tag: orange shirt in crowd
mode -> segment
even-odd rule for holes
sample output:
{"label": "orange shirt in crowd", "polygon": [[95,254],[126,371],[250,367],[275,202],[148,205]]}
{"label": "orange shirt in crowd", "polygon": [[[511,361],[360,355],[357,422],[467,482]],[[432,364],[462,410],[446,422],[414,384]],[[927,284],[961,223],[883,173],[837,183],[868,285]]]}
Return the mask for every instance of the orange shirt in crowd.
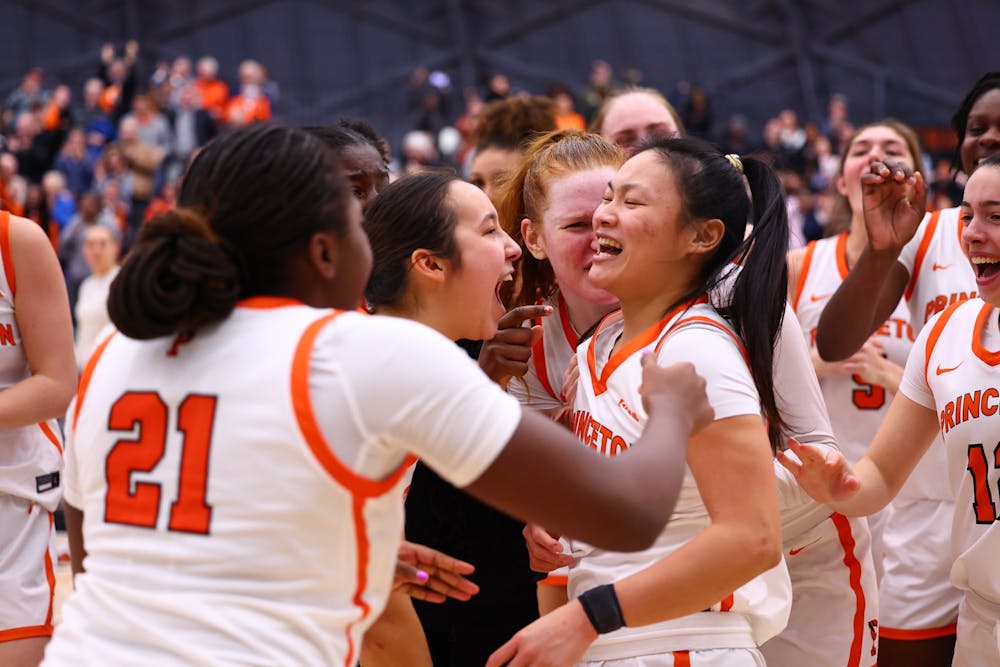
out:
{"label": "orange shirt in crowd", "polygon": [[254,99],[248,99],[239,95],[232,98],[226,107],[224,118],[225,122],[238,127],[249,124],[255,121],[266,121],[270,119],[271,115],[270,103],[266,96],[260,95]]}
{"label": "orange shirt in crowd", "polygon": [[556,126],[558,130],[571,129],[586,130],[586,122],[582,115],[576,112],[571,112],[567,114],[556,116]]}
{"label": "orange shirt in crowd", "polygon": [[161,197],[156,197],[151,201],[146,210],[144,216],[144,223],[148,222],[155,216],[172,210],[174,206]]}
{"label": "orange shirt in crowd", "polygon": [[114,109],[118,101],[121,94],[121,87],[116,84],[111,84],[104,88],[99,97],[99,105],[104,112],[111,113]]}
{"label": "orange shirt in crowd", "polygon": [[224,114],[229,98],[229,90],[228,86],[224,81],[217,79],[207,80],[198,78],[194,83],[200,94],[202,108],[214,118],[219,118]]}

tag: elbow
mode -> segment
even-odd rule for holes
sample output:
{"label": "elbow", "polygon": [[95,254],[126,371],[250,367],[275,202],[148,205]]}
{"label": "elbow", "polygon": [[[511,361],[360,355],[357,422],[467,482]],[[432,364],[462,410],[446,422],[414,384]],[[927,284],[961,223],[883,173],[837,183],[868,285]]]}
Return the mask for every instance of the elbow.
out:
{"label": "elbow", "polygon": [[769,530],[762,534],[760,533],[748,537],[745,552],[749,561],[753,563],[753,569],[759,574],[774,568],[781,562],[783,554],[782,538],[780,528],[776,530]]}

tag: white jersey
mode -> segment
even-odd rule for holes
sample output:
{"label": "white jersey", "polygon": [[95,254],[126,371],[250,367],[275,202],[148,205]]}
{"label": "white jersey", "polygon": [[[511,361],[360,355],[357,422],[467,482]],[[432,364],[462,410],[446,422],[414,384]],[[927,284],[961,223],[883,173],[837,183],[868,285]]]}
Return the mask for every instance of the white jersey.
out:
{"label": "white jersey", "polygon": [[378,617],[390,590],[403,523],[403,471],[415,453],[452,483],[463,487],[476,479],[503,448],[520,420],[521,409],[449,341],[422,325],[402,319],[312,309],[291,300],[261,297],[245,301],[223,322],[200,331],[191,339],[135,341],[115,333],[90,357],[71,416],[72,428],[67,450],[66,501],[84,512],[84,535],[88,556],[47,653],[45,665],[187,665],[244,664],[353,665],[364,630]]}
{"label": "white jersey", "polygon": [[[24,499],[42,506],[49,511],[55,511],[60,501],[60,470],[62,466],[62,442],[58,425],[54,419],[34,425],[0,430],[0,493]],[[9,213],[0,210],[0,390],[8,388],[29,377],[31,373],[24,351],[15,315],[16,291],[16,279],[11,250]]]}
{"label": "white jersey", "polygon": [[911,322],[917,335],[932,316],[954,303],[977,297],[977,291],[975,274],[961,244],[962,226],[959,207],[935,211],[925,216],[913,239],[904,247],[898,260],[907,270],[910,277],[905,293],[905,298],[911,313]]}
{"label": "white jersey", "polygon": [[918,338],[908,361],[900,391],[913,401],[937,413],[948,459],[947,472],[957,493],[951,543],[954,562],[951,573],[952,583],[959,589],[972,592],[995,605],[1000,604],[1000,576],[997,571],[997,555],[1000,551],[1000,523],[997,512],[997,494],[1000,489],[1000,434],[996,422],[1000,393],[996,388],[1000,361],[1000,332],[996,310],[977,298],[954,305],[930,322]]}
{"label": "white jersey", "polygon": [[[613,355],[611,351],[624,326],[619,313],[606,318],[589,342],[577,350],[580,377],[575,404],[574,430],[582,442],[604,455],[614,456],[626,450],[639,438],[647,418],[638,389],[641,382],[641,357],[644,350],[656,350],[662,366],[683,361],[693,362],[698,373],[706,378],[709,398],[718,420],[737,415],[760,415],[759,398],[736,336],[713,308],[704,304],[673,312]],[[753,648],[781,631],[787,621],[791,603],[791,584],[783,561],[777,567],[752,580],[704,612],[644,627],[628,627],[600,636],[587,651],[583,660],[614,659],[632,655],[715,648]],[[622,579],[668,556],[709,526],[710,520],[691,471],[687,468],[673,517],[652,546],[643,552],[628,555],[599,549],[571,540],[572,554],[579,558],[569,571],[569,593],[572,598],[593,587]]]}
{"label": "white jersey", "polygon": [[522,405],[538,410],[544,410],[562,407],[568,402],[562,392],[564,372],[575,359],[575,353],[579,340],[579,335],[572,326],[564,299],[558,291],[555,296],[539,303],[552,306],[554,312],[549,316],[536,319],[533,323],[542,327],[542,336],[533,347],[527,373],[523,377],[523,382],[515,379],[508,384],[508,392],[515,396]]}

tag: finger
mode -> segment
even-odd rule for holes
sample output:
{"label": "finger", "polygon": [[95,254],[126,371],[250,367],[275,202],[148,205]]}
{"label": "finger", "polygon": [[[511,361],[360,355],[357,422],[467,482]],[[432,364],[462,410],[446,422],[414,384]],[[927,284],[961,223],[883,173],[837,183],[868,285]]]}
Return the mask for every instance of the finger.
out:
{"label": "finger", "polygon": [[529,305],[514,308],[510,310],[501,317],[498,323],[498,328],[502,329],[510,327],[519,326],[525,321],[547,316],[554,312],[552,306],[544,305]]}
{"label": "finger", "polygon": [[531,358],[531,348],[527,345],[522,345],[502,343],[497,343],[492,345],[490,351],[497,360],[504,361],[510,360],[520,362],[525,362]]}
{"label": "finger", "polygon": [[563,546],[559,539],[551,534],[541,526],[534,524],[528,524],[522,532],[527,540],[543,546],[556,553],[561,553],[563,550]]}
{"label": "finger", "polygon": [[397,580],[411,583],[422,586],[427,582],[430,577],[429,573],[404,561],[397,560],[396,564],[395,573]]}
{"label": "finger", "polygon": [[447,596],[424,587],[411,584],[405,584],[396,588],[405,594],[409,597],[431,603],[442,603],[447,600]]}
{"label": "finger", "polygon": [[474,572],[475,566],[465,561],[450,556],[439,551],[434,550],[432,565],[440,572],[450,572],[460,574],[470,574]]}
{"label": "finger", "polygon": [[510,640],[495,651],[489,658],[485,667],[502,667],[508,664],[511,659],[516,655],[517,647],[516,642],[517,638],[516,636]]}
{"label": "finger", "polygon": [[803,469],[802,464],[795,461],[789,457],[782,451],[776,451],[776,458],[780,464],[784,466],[787,469],[797,478],[801,475]]}
{"label": "finger", "polygon": [[540,325],[534,325],[530,329],[531,338],[530,336],[529,346],[533,347],[539,341],[542,339],[543,333],[543,327]]}
{"label": "finger", "polygon": [[520,326],[499,329],[491,342],[495,342],[499,344],[504,344],[522,346],[530,346],[532,343],[532,329]]}

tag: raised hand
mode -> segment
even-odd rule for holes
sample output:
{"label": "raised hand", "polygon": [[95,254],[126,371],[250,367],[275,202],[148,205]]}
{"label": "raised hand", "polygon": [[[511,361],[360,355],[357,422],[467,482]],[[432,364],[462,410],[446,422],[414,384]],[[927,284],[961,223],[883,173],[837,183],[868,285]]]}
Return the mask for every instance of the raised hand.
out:
{"label": "raised hand", "polygon": [[835,450],[790,439],[788,444],[796,459],[781,450],[776,455],[777,460],[793,474],[799,484],[813,499],[822,504],[828,504],[849,499],[860,490],[860,482],[841,452]]}
{"label": "raised hand", "polygon": [[528,305],[512,309],[499,319],[497,333],[490,341],[485,341],[479,356],[479,365],[488,376],[503,387],[514,377],[522,377],[527,371],[533,345],[539,340],[542,334],[542,326],[536,325],[529,328],[521,325],[526,321],[551,315],[553,311],[552,306],[542,305]]}
{"label": "raised hand", "polygon": [[649,415],[658,409],[688,416],[691,420],[691,433],[695,434],[714,420],[714,411],[707,398],[705,379],[697,374],[693,365],[689,363],[674,364],[668,367],[662,367],[657,363],[655,354],[647,353],[641,358],[643,374],[640,389],[644,408]]}
{"label": "raised hand", "polygon": [[456,559],[429,547],[404,540],[399,549],[393,589],[402,591],[411,597],[434,603],[444,602],[448,598],[466,601],[479,592],[479,586],[464,577],[474,571],[474,566],[466,562]]}
{"label": "raised hand", "polygon": [[868,169],[861,176],[864,217],[870,246],[875,251],[889,251],[898,254],[915,233],[926,211],[927,187],[920,173],[915,173],[905,164],[888,161],[880,161],[873,158]]}

